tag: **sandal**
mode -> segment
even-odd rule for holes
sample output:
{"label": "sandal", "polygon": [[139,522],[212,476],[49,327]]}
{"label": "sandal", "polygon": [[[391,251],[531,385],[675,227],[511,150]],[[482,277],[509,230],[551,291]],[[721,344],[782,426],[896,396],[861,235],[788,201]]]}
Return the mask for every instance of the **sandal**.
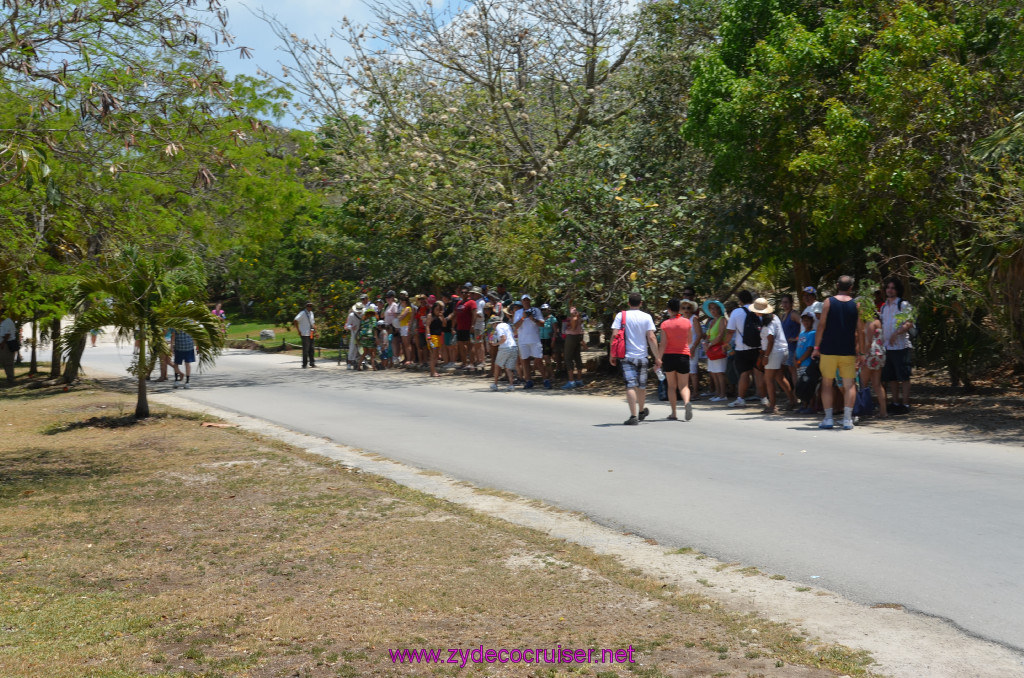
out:
{"label": "sandal", "polygon": [[666,417],[667,420],[675,421],[679,419],[678,418],[677,415],[671,414]]}

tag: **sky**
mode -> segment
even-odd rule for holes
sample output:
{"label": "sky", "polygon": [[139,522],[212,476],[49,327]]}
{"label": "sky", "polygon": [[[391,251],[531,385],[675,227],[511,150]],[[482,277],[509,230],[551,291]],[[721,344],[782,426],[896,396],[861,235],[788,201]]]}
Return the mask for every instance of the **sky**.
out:
{"label": "sky", "polygon": [[[355,23],[366,23],[370,18],[370,13],[363,0],[222,0],[222,5],[229,10],[229,32],[236,36],[235,46],[248,46],[253,52],[253,59],[240,59],[237,51],[225,53],[221,58],[221,62],[230,75],[242,74],[255,75],[258,68],[276,75],[281,75],[280,62],[288,63],[286,54],[277,49],[279,42],[265,22],[255,16],[251,10],[264,9],[269,15],[276,15],[293,33],[311,40],[316,36],[329,37],[332,28],[337,27],[344,15]],[[336,55],[342,55],[342,41],[333,41]],[[284,120],[286,125],[293,121]]]}

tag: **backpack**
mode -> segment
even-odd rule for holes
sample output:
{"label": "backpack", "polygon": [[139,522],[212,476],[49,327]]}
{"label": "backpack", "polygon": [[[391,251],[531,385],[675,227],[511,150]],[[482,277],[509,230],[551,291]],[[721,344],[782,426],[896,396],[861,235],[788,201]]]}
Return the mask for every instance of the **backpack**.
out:
{"label": "backpack", "polygon": [[744,321],[742,333],[742,343],[749,348],[759,348],[761,345],[761,337],[760,333],[762,325],[761,320],[758,315],[748,309],[744,309],[746,315]]}

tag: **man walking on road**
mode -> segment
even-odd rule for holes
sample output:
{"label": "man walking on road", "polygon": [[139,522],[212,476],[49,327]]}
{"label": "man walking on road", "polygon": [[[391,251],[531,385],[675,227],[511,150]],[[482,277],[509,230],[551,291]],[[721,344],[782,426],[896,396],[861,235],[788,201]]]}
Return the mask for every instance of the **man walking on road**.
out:
{"label": "man walking on road", "polygon": [[304,310],[299,313],[293,320],[293,324],[300,335],[302,347],[302,368],[311,367],[316,367],[313,350],[313,341],[315,334],[315,322],[312,302],[306,302]]}
{"label": "man walking on road", "polygon": [[[648,364],[648,346],[655,359],[655,367],[660,369],[662,362],[655,334],[655,325],[651,315],[641,310],[642,296],[638,293],[631,293],[628,298],[629,310],[617,314],[612,326],[613,331],[612,344],[620,332],[625,332],[626,355],[622,362],[623,375],[625,380],[630,416],[623,424],[628,425],[636,425],[648,416],[649,410],[645,405]],[[616,363],[616,358],[610,356],[610,362],[613,367]],[[623,326],[623,316],[626,322]]]}
{"label": "man walking on road", "polygon": [[837,371],[842,381],[842,390],[844,397],[844,414],[842,428],[850,431],[853,427],[853,408],[856,396],[856,371],[859,363],[863,363],[866,353],[863,346],[863,322],[860,318],[857,304],[852,298],[854,279],[850,276],[844,275],[837,280],[837,294],[824,302],[811,357],[820,360],[822,383],[820,393],[825,416],[818,428],[829,429],[834,428],[833,411],[833,384]]}

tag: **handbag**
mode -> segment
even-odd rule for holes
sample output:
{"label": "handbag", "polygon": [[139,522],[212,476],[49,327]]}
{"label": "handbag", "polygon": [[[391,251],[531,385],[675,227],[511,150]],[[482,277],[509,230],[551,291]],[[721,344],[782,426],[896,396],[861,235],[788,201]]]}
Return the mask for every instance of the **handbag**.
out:
{"label": "handbag", "polygon": [[15,354],[19,352],[21,348],[21,342],[17,339],[11,339],[6,342],[8,350],[13,354]]}
{"label": "handbag", "polygon": [[866,386],[860,387],[860,380],[858,375],[857,382],[858,387],[855,402],[853,409],[853,414],[857,416],[870,416],[874,410],[874,403],[872,397],[871,386]]}
{"label": "handbag", "polygon": [[616,359],[624,359],[626,355],[626,344],[625,340],[626,326],[626,311],[622,311],[620,330],[617,335],[613,338],[610,349],[610,357]]}
{"label": "handbag", "polygon": [[723,342],[709,345],[706,353],[708,360],[718,360],[726,358],[727,354]]}

